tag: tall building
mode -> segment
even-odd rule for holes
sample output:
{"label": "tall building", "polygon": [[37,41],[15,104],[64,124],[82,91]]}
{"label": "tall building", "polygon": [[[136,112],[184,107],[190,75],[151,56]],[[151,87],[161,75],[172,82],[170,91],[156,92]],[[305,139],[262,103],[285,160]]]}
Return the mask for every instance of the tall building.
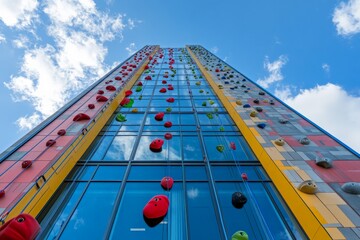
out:
{"label": "tall building", "polygon": [[1,220],[5,222],[22,213],[29,213],[39,221],[42,228],[38,239],[211,239],[360,239],[360,161],[358,154],[276,98],[201,46],[187,46],[183,48],[161,48],[157,46],[146,46],[115,68],[0,155],[0,200]]}

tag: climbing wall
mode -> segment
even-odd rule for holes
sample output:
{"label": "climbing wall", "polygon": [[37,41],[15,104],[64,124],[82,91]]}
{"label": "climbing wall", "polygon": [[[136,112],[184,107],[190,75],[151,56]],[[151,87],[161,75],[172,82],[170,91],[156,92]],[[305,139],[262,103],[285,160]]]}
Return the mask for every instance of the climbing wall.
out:
{"label": "climbing wall", "polygon": [[[335,239],[360,239],[360,163],[359,154],[355,152],[317,126],[313,123],[270,94],[246,77],[200,46],[189,46],[188,50],[198,64],[203,73],[236,122],[255,154],[262,164],[307,234],[312,239],[325,237]],[[320,235],[323,230],[325,235]]]}
{"label": "climbing wall", "polygon": [[0,163],[0,213],[3,222],[22,212],[27,212],[36,216],[55,190],[72,168],[117,107],[127,86],[131,86],[138,76],[136,72],[149,62],[148,58],[157,50],[158,46],[146,46],[107,74],[73,101],[68,104],[43,123],[36,130],[31,132],[21,140],[1,155]]}

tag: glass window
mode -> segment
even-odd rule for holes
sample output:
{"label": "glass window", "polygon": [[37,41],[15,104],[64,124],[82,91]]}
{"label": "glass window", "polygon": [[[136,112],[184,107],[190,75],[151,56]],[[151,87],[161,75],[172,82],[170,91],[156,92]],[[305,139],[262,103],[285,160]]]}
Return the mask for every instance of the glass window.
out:
{"label": "glass window", "polygon": [[102,239],[107,226],[114,203],[117,194],[120,187],[120,183],[91,183],[73,214],[70,220],[67,224],[60,238],[67,239],[81,239],[85,238],[98,239]]}
{"label": "glass window", "polygon": [[185,166],[185,170],[186,180],[189,181],[206,181],[208,180],[205,167],[204,165],[200,166]]}
{"label": "glass window", "polygon": [[136,137],[137,136],[115,136],[115,137],[108,150],[104,158],[104,160],[108,161],[112,161],[129,160],[134,144]]}
{"label": "glass window", "polygon": [[198,136],[184,136],[183,138],[183,142],[182,146],[184,154],[184,160],[191,160],[204,161],[204,159],[203,154],[201,149],[199,140]]}
{"label": "glass window", "polygon": [[180,166],[139,166],[133,165],[131,168],[128,180],[156,180],[160,181],[163,177],[168,176],[172,177],[175,181],[176,180],[182,181],[182,167]]}
{"label": "glass window", "polygon": [[[102,159],[110,144],[113,138],[113,136],[103,136],[102,135],[100,144],[99,144],[96,149],[95,146],[90,147],[90,149],[93,148],[95,148],[95,150],[91,157],[90,156],[90,160],[100,160]],[[99,138],[98,136],[97,138]]]}
{"label": "glass window", "polygon": [[211,170],[215,181],[218,180],[237,181],[242,180],[241,174],[244,173],[247,175],[248,180],[261,180],[261,179],[258,175],[256,169],[258,167],[252,166],[242,166],[238,165],[240,166],[211,166]]}
{"label": "glass window", "polygon": [[99,166],[93,179],[93,180],[110,181],[119,181],[123,180],[123,178],[126,168],[125,166]]}
{"label": "glass window", "polygon": [[139,143],[134,160],[181,160],[181,148],[180,137],[176,136],[175,136],[170,140],[164,140],[164,143],[162,147],[162,151],[160,152],[152,152],[149,147],[151,142],[156,139],[159,138],[163,139],[163,136],[142,136]]}
{"label": "glass window", "polygon": [[217,219],[214,211],[214,207],[212,203],[212,199],[209,188],[208,183],[189,183],[189,181],[186,185],[186,192],[188,207],[188,219],[189,231],[190,239],[220,239],[219,228],[218,226],[220,225],[217,221]]}

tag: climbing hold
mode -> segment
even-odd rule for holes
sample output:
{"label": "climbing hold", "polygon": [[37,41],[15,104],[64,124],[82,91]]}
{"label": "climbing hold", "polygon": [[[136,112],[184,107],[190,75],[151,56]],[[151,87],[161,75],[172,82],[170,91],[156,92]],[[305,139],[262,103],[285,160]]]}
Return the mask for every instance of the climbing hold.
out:
{"label": "climbing hold", "polygon": [[139,109],[135,108],[131,110],[131,112],[136,113],[139,111],[137,110]]}
{"label": "climbing hold", "polygon": [[289,121],[285,119],[279,119],[279,123],[284,124],[288,123]]}
{"label": "climbing hold", "polygon": [[273,105],[275,104],[274,100],[270,100],[270,104]]}
{"label": "climbing hold", "polygon": [[328,158],[317,158],[316,161],[316,165],[317,165],[324,168],[329,169],[327,168],[332,168],[332,160]]}
{"label": "climbing hold", "polygon": [[217,151],[221,152],[221,154],[224,150],[224,146],[222,145],[217,145],[216,147]]}
{"label": "climbing hold", "polygon": [[53,146],[56,142],[56,140],[51,139],[47,141],[46,144],[47,147]]}
{"label": "climbing hold", "polygon": [[222,125],[219,129],[219,131],[223,132],[224,130],[225,132],[225,129]]}
{"label": "climbing hold", "polygon": [[172,134],[170,133],[166,133],[164,136],[166,140],[168,140],[172,139]]}
{"label": "climbing hold", "polygon": [[250,104],[245,104],[244,103],[243,108],[250,108],[251,107]]}
{"label": "climbing hold", "polygon": [[156,195],[146,204],[143,210],[143,214],[145,222],[151,227],[153,227],[160,223],[163,220],[167,213],[169,205],[169,201],[166,195]]}
{"label": "climbing hold", "polygon": [[255,107],[255,110],[258,112],[262,112],[264,110],[260,107]]}
{"label": "climbing hold", "polygon": [[206,114],[209,119],[213,119],[213,117],[212,113],[208,113]]}
{"label": "climbing hold", "polygon": [[299,141],[302,145],[309,145],[310,144],[310,140],[306,137],[302,137],[304,138],[300,138]]}
{"label": "climbing hold", "polygon": [[240,192],[234,192],[232,195],[232,203],[235,208],[240,209],[242,208],[247,201],[247,199],[245,195]]}
{"label": "climbing hold", "polygon": [[90,120],[90,118],[87,114],[81,113],[77,114],[73,119],[73,121],[79,121],[86,120]]}
{"label": "climbing hold", "polygon": [[5,190],[0,190],[0,198],[3,198],[5,195]]}
{"label": "climbing hold", "polygon": [[149,69],[149,66],[147,65],[146,64],[144,68],[145,70]]}
{"label": "climbing hold", "polygon": [[201,89],[200,88],[199,93],[203,93],[205,91]]}
{"label": "climbing hold", "polygon": [[174,102],[174,98],[171,97],[166,100],[166,101],[170,103],[173,103]]}
{"label": "climbing hold", "polygon": [[237,100],[236,103],[238,105],[242,105],[242,101],[241,100]]}
{"label": "climbing hold", "polygon": [[27,169],[25,168],[29,168],[32,164],[32,161],[28,160],[26,160],[22,162],[22,168]]}
{"label": "climbing hold", "polygon": [[142,91],[142,87],[140,86],[136,87],[136,90],[134,91],[138,92]]}
{"label": "climbing hold", "polygon": [[40,231],[40,226],[36,219],[32,217],[32,216],[28,214],[24,213],[20,214],[16,217],[6,222],[0,229],[0,239],[13,240],[30,240],[35,239],[38,234]]}
{"label": "climbing hold", "polygon": [[164,116],[164,113],[162,112],[160,112],[155,115],[155,120],[158,121],[162,121]]}
{"label": "climbing hold", "polygon": [[213,100],[209,100],[209,104],[212,105],[215,103]]}
{"label": "climbing hold", "polygon": [[236,150],[236,146],[234,142],[230,142],[230,147],[231,149]]}
{"label": "climbing hold", "polygon": [[174,182],[173,178],[169,177],[163,177],[161,181],[161,185],[164,190],[171,190],[172,187]]}
{"label": "climbing hold", "polygon": [[172,108],[171,107],[167,107],[166,110],[166,112],[171,112],[172,110]]}
{"label": "climbing hold", "polygon": [[95,107],[95,105],[93,104],[88,104],[88,108],[90,109],[94,109]]}
{"label": "climbing hold", "polygon": [[116,120],[119,122],[123,122],[127,121],[126,117],[122,114],[120,113],[119,112],[116,116]]}
{"label": "climbing hold", "polygon": [[236,232],[232,235],[232,236],[231,240],[248,240],[249,238],[248,239],[248,234],[244,231],[238,231]]}
{"label": "climbing hold", "polygon": [[66,134],[66,130],[65,129],[61,129],[56,133],[60,136],[62,136]]}
{"label": "climbing hold", "polygon": [[174,90],[174,87],[171,85],[169,85],[168,88],[168,90]]}
{"label": "climbing hold", "polygon": [[348,183],[344,183],[341,187],[341,189],[345,192],[350,194],[354,194],[356,195],[360,194],[360,183],[358,182],[346,182]]}
{"label": "climbing hold", "polygon": [[246,173],[242,173],[241,176],[241,178],[245,181],[249,180],[248,179],[248,177]]}
{"label": "climbing hold", "polygon": [[149,147],[151,151],[156,152],[161,152],[162,150],[162,146],[164,142],[162,139],[156,139],[152,141]]}
{"label": "climbing hold", "polygon": [[104,102],[108,101],[108,98],[104,96],[99,95],[99,96],[96,97],[96,101],[99,102]]}
{"label": "climbing hold", "polygon": [[114,78],[116,79],[115,80],[119,81],[123,79],[119,76],[118,76]]}
{"label": "climbing hold", "polygon": [[161,93],[166,93],[167,92],[166,88],[162,88],[158,91]]}
{"label": "climbing hold", "polygon": [[121,106],[123,106],[129,103],[130,101],[130,99],[125,97],[120,103]]}
{"label": "climbing hold", "polygon": [[312,180],[305,180],[307,181],[303,181],[298,187],[298,189],[302,192],[309,194],[313,194],[317,191],[317,187],[314,181]]}
{"label": "climbing hold", "polygon": [[104,91],[102,90],[98,90],[97,94],[104,94]]}
{"label": "climbing hold", "polygon": [[106,90],[111,91],[116,91],[116,88],[112,85],[108,85],[107,87],[106,85]]}
{"label": "climbing hold", "polygon": [[207,106],[207,104],[205,100],[202,104],[202,106],[205,106],[203,107]]}
{"label": "climbing hold", "polygon": [[142,100],[142,95],[141,95],[137,98],[140,100]]}
{"label": "climbing hold", "polygon": [[260,129],[264,129],[266,126],[266,124],[264,123],[259,123],[261,124],[257,124],[257,125]]}
{"label": "climbing hold", "polygon": [[260,103],[259,99],[255,99],[252,101],[256,104],[259,104]]}
{"label": "climbing hold", "polygon": [[169,122],[165,122],[164,127],[168,128],[172,127],[172,122],[168,121]]}
{"label": "climbing hold", "polygon": [[125,96],[127,97],[131,95],[132,95],[133,92],[131,90],[127,90],[126,92],[125,90]]}
{"label": "climbing hold", "polygon": [[120,104],[122,106],[125,108],[131,108],[134,102],[134,100],[132,99],[124,98]]}
{"label": "climbing hold", "polygon": [[259,114],[257,112],[253,110],[253,111],[250,112],[250,116],[253,117],[255,117]]}
{"label": "climbing hold", "polygon": [[195,84],[196,86],[200,86],[201,84],[200,80],[199,82],[198,80]]}
{"label": "climbing hold", "polygon": [[259,95],[265,95],[265,92],[261,91],[260,90]]}
{"label": "climbing hold", "polygon": [[223,85],[218,85],[219,90],[220,89],[223,89],[224,88]]}
{"label": "climbing hold", "polygon": [[166,80],[162,80],[162,84],[167,84],[167,81]]}
{"label": "climbing hold", "polygon": [[143,86],[142,82],[140,82],[142,81],[138,82],[137,86]]}
{"label": "climbing hold", "polygon": [[151,76],[149,75],[145,77],[145,80],[152,80]]}
{"label": "climbing hold", "polygon": [[279,138],[274,141],[276,145],[281,146],[282,146],[286,143],[285,142],[283,138]]}
{"label": "climbing hold", "polygon": [[270,101],[267,99],[263,99],[264,104],[265,103],[268,103]]}

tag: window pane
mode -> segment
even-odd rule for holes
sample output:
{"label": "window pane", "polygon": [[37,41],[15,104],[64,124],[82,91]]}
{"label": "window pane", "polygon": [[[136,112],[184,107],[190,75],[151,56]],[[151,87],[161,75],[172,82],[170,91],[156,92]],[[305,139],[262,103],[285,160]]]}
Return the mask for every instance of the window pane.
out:
{"label": "window pane", "polygon": [[184,156],[184,160],[194,160],[203,161],[203,156],[198,136],[184,136],[183,139],[183,146]]}
{"label": "window pane", "polygon": [[136,137],[134,136],[116,136],[110,146],[103,160],[112,161],[129,160],[133,147]]}
{"label": "window pane", "polygon": [[98,170],[97,170],[95,175],[93,179],[96,180],[109,180],[118,181],[122,180],[125,172],[126,168],[125,166],[99,166]]}
{"label": "window pane", "polygon": [[156,180],[160,181],[163,177],[168,176],[172,177],[175,180],[182,180],[182,167],[180,166],[134,166],[134,164],[131,168],[128,180]]}

